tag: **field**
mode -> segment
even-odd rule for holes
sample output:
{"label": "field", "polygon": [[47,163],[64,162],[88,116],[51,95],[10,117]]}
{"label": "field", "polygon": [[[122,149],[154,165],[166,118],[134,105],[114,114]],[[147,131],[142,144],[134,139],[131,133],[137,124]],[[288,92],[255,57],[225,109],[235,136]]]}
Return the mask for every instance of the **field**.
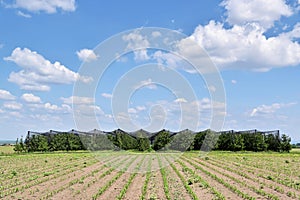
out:
{"label": "field", "polygon": [[84,151],[80,152],[34,153],[30,154],[4,154],[0,156],[0,198],[7,199],[135,199],[208,199],[300,199],[300,151],[282,154],[278,153],[261,153],[243,152],[239,153],[227,152],[211,152],[207,154],[201,154],[197,152],[191,152],[183,154],[173,153],[147,153],[123,152],[106,152],[92,153]]}
{"label": "field", "polygon": [[0,155],[3,154],[10,154],[14,153],[13,147],[14,148],[13,146],[0,146]]}

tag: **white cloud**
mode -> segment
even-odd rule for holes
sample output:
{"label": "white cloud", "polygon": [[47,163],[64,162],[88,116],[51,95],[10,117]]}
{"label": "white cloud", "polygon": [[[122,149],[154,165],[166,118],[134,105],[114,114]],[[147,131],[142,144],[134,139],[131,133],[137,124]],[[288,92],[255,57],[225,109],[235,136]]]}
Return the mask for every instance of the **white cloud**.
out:
{"label": "white cloud", "polygon": [[287,32],[275,34],[271,36],[267,36],[266,32],[269,31],[276,21],[280,20],[282,16],[288,17],[293,14],[292,8],[288,6],[284,0],[269,0],[265,1],[259,0],[224,0],[221,4],[227,10],[226,15],[226,20],[230,25],[212,20],[207,24],[198,26],[192,35],[182,40],[178,44],[178,52],[182,55],[200,64],[205,63],[200,58],[202,53],[198,46],[202,47],[209,55],[211,59],[217,66],[220,70],[229,69],[248,69],[254,71],[265,72],[275,68],[300,65],[300,43],[294,38],[300,38],[300,27],[299,23],[294,26],[293,30]]}
{"label": "white cloud", "polygon": [[210,85],[206,88],[208,89],[210,93],[215,92],[216,92],[216,87],[214,85]]}
{"label": "white cloud", "polygon": [[89,116],[87,117],[92,117],[96,114],[97,115],[102,115],[100,116],[104,115],[104,113],[100,107],[96,105],[84,104],[80,104],[76,106],[73,111],[77,116],[77,117],[81,116],[79,117],[85,116],[85,117]]}
{"label": "white cloud", "polygon": [[11,5],[6,6],[8,7],[24,9],[31,12],[45,12],[49,14],[51,14],[56,13],[58,9],[61,9],[63,11],[76,11],[75,0],[15,0],[15,3]]}
{"label": "white cloud", "polygon": [[232,85],[233,84],[237,84],[237,81],[235,80],[231,80]]}
{"label": "white cloud", "polygon": [[143,111],[146,110],[146,107],[144,106],[138,106],[135,108],[139,111]]}
{"label": "white cloud", "polygon": [[60,106],[55,105],[50,103],[45,103],[44,106],[45,109],[51,112],[62,112],[60,111],[66,112],[70,112],[71,108],[69,105],[63,104]]}
{"label": "white cloud", "polygon": [[23,105],[17,102],[6,102],[3,104],[4,108],[6,108],[12,110],[18,110],[22,109]]}
{"label": "white cloud", "polygon": [[94,98],[87,97],[71,96],[67,98],[61,97],[63,98],[61,98],[64,103],[67,104],[94,104],[95,101]]}
{"label": "white cloud", "polygon": [[161,35],[162,34],[158,31],[154,31],[151,33],[152,37],[157,38],[155,37],[160,37]]}
{"label": "white cloud", "polygon": [[187,100],[184,98],[178,98],[173,101],[176,103],[187,103]]}
{"label": "white cloud", "polygon": [[278,110],[282,108],[292,106],[296,104],[297,103],[290,103],[286,104],[282,103],[274,103],[270,105],[262,105],[255,108],[250,112],[249,111],[250,117],[263,116],[267,116],[267,115],[275,113]]}
{"label": "white cloud", "polygon": [[57,61],[53,63],[46,59],[41,55],[36,52],[30,50],[26,48],[22,49],[18,47],[12,52],[11,56],[3,58],[7,61],[11,61],[15,63],[23,69],[18,72],[11,72],[8,80],[17,84],[24,90],[33,90],[46,91],[50,90],[50,86],[48,84],[54,83],[59,84],[69,84],[79,80],[79,81],[88,82],[92,81],[92,78],[88,77],[80,76],[79,74],[72,71]]}
{"label": "white cloud", "polygon": [[151,78],[148,79],[143,81],[142,81],[134,87],[134,89],[138,89],[144,87],[145,87],[152,90],[157,89],[157,87],[155,83],[153,82]]}
{"label": "white cloud", "polygon": [[30,93],[26,93],[22,95],[21,98],[22,99],[27,102],[30,103],[40,103],[42,102],[40,97],[34,95]]}
{"label": "white cloud", "polygon": [[112,98],[112,94],[106,93],[102,93],[101,96],[105,98],[109,98],[107,99]]}
{"label": "white cloud", "polygon": [[290,32],[282,33],[281,36],[284,37],[288,38],[288,39],[292,40],[296,38],[300,38],[300,23],[298,22],[293,28]]}
{"label": "white cloud", "polygon": [[12,95],[9,91],[0,89],[0,99],[7,100],[14,100],[15,98],[16,97]]}
{"label": "white cloud", "polygon": [[[166,53],[159,50],[152,55],[152,58],[156,60],[158,63],[159,64],[164,65],[169,68],[176,69],[180,68],[181,69],[189,73],[195,73],[197,72],[195,68],[189,64],[185,62],[182,58],[177,55],[173,53]],[[165,68],[161,67],[162,70]]]}
{"label": "white cloud", "polygon": [[21,11],[17,11],[17,15],[21,16],[22,17],[29,18],[33,17],[31,15],[24,13]]}
{"label": "white cloud", "polygon": [[227,10],[227,20],[230,24],[235,25],[242,25],[253,22],[258,24],[265,28],[269,28],[273,26],[274,22],[278,20],[283,16],[289,17],[293,14],[292,10],[285,2],[285,0],[250,0],[252,1],[246,0],[226,0],[221,3]]}
{"label": "white cloud", "polygon": [[128,50],[132,50],[134,53],[136,62],[137,61],[142,61],[150,59],[150,58],[148,55],[146,48],[149,47],[149,43],[150,44],[146,37],[142,35],[136,31],[127,35],[125,35],[121,38],[125,41],[128,42],[127,49]]}
{"label": "white cloud", "polygon": [[[261,27],[254,23],[249,23],[243,26],[235,25],[231,28],[225,28],[224,24],[213,21],[210,21],[206,26],[199,25],[194,32],[189,38],[205,49],[208,53],[210,57],[217,65],[221,69],[249,69],[255,71],[267,71],[273,68],[278,67],[294,66],[295,65],[300,64],[300,47],[299,43],[293,41],[285,34],[267,38],[264,34],[264,30]],[[185,40],[182,40],[179,46],[184,55],[191,56],[196,53],[190,49],[192,49],[191,44],[186,42]]]}
{"label": "white cloud", "polygon": [[129,108],[128,111],[128,113],[132,114],[136,114],[137,112],[138,111],[134,108]]}
{"label": "white cloud", "polygon": [[92,61],[97,60],[99,56],[95,54],[96,53],[92,50],[88,49],[81,49],[81,50],[76,52],[76,53],[78,57],[81,61],[89,62]]}
{"label": "white cloud", "polygon": [[49,113],[54,113],[58,114],[65,113],[71,113],[72,109],[70,106],[71,105],[63,104],[61,106],[53,104],[49,102],[47,102],[43,104],[40,103],[28,104],[28,107],[30,107],[32,112],[34,113],[37,112],[41,112],[39,111],[44,110]]}
{"label": "white cloud", "polygon": [[9,114],[9,115],[15,118],[15,117],[19,118],[23,117],[21,113],[16,111],[12,111],[7,113]]}

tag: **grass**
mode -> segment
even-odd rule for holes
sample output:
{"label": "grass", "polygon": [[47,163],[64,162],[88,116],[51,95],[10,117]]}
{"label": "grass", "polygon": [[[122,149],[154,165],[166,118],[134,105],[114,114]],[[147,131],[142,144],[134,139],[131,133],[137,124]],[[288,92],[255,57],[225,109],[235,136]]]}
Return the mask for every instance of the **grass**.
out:
{"label": "grass", "polygon": [[7,155],[15,153],[13,149],[14,149],[14,146],[0,146],[0,155]]}

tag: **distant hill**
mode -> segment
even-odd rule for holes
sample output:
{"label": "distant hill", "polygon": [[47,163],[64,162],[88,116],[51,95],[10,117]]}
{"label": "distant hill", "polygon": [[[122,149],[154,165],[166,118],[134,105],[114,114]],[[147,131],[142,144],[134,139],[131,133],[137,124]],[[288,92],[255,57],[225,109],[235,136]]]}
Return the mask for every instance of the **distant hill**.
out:
{"label": "distant hill", "polygon": [[15,144],[16,141],[12,140],[0,140],[0,145],[9,144]]}

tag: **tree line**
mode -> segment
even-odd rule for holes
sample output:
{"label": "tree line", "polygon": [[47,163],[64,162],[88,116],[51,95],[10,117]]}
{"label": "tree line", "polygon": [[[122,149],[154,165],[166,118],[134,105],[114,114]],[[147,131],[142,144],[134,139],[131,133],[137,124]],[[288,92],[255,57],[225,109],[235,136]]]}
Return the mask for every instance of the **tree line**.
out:
{"label": "tree line", "polygon": [[88,150],[126,150],[149,151],[155,151],[174,150],[178,151],[195,150],[209,151],[210,150],[237,151],[265,151],[288,152],[292,149],[291,138],[284,134],[280,136],[279,133],[273,134],[266,134],[262,132],[245,132],[241,133],[237,132],[228,132],[218,133],[208,129],[204,131],[193,133],[187,130],[177,133],[172,133],[166,130],[162,130],[150,137],[141,131],[134,135],[129,134],[123,131],[119,130],[114,131],[109,134],[83,134],[81,135],[67,132],[65,133],[40,135],[30,135],[28,134],[24,142],[22,137],[16,141],[16,144],[14,148],[16,152],[61,151]]}

